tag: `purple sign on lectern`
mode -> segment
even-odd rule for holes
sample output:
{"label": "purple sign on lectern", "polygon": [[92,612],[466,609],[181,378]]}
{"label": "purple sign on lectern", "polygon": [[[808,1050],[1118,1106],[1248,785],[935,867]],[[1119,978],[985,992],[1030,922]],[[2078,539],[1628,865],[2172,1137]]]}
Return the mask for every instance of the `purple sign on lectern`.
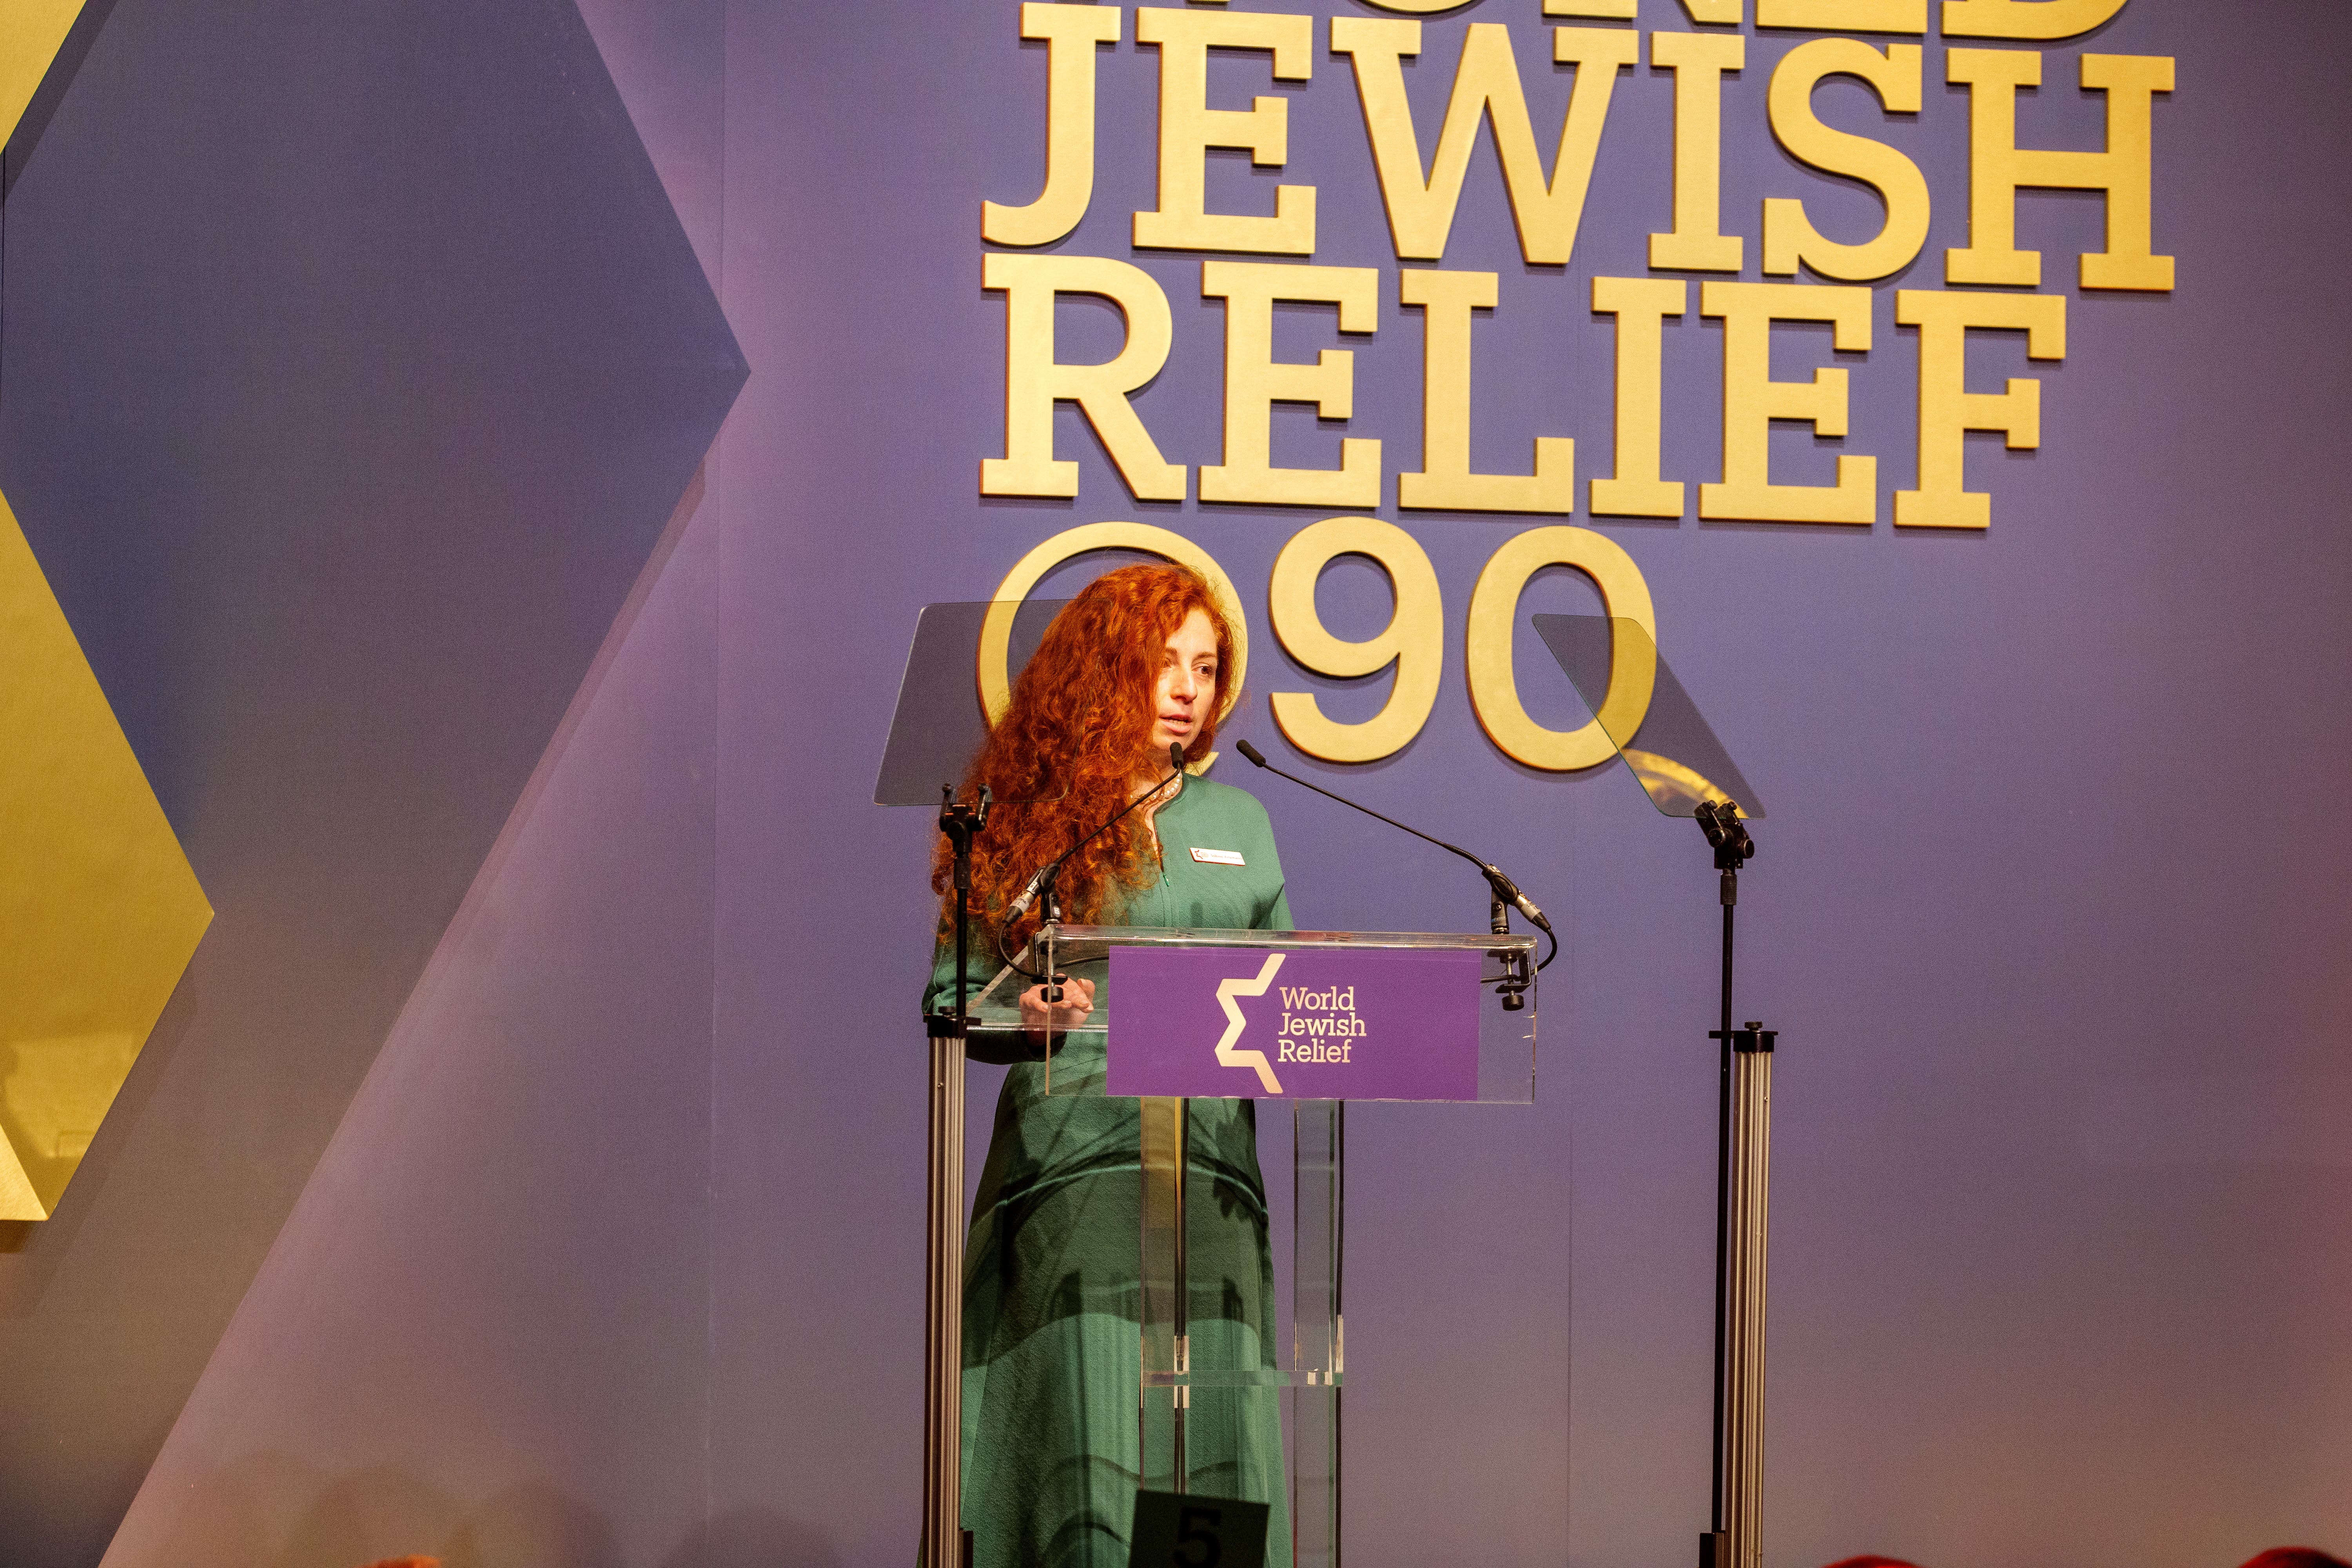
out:
{"label": "purple sign on lectern", "polygon": [[1475,951],[1334,948],[1327,950],[1193,949],[1113,946],[1108,952],[1108,989],[1113,1018],[1108,1036],[1106,1093],[1117,1096],[1474,1100],[1477,1098],[1481,958]]}

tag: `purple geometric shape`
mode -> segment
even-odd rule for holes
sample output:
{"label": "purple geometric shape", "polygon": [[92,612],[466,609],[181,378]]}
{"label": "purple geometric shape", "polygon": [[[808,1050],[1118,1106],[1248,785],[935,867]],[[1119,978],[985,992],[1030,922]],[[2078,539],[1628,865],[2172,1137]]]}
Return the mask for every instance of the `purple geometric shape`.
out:
{"label": "purple geometric shape", "polygon": [[1117,1020],[1108,1033],[1106,1091],[1113,1095],[1414,1100],[1475,1100],[1477,1097],[1481,954],[1472,952],[1184,950],[1114,946],[1109,954],[1111,990],[1118,999]]}
{"label": "purple geometric shape", "polygon": [[58,1216],[0,1252],[0,1538],[26,1568],[94,1563],[543,752],[746,376],[745,363],[580,18],[567,0],[407,0],[297,16],[257,1],[203,8],[123,5],[106,22],[8,195],[0,482],[219,915]]}

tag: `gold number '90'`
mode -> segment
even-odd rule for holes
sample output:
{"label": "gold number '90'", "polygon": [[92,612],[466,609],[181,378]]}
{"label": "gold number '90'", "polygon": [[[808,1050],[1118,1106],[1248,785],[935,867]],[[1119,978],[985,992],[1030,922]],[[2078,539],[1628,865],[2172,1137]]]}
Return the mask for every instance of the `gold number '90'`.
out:
{"label": "gold number '90'", "polygon": [[[1651,594],[1635,563],[1616,542],[1586,528],[1554,526],[1531,529],[1506,540],[1481,572],[1466,615],[1465,666],[1473,708],[1484,731],[1502,752],[1522,764],[1549,772],[1576,771],[1607,762],[1615,751],[1610,736],[1631,737],[1648,708],[1654,680],[1656,622]],[[1324,716],[1312,692],[1277,690],[1270,699],[1275,719],[1292,745],[1327,762],[1364,763],[1392,755],[1414,740],[1433,710],[1443,672],[1444,635],[1441,589],[1427,553],[1406,531],[1378,518],[1342,515],[1310,524],[1287,542],[1275,563],[1267,594],[1271,621],[1285,649],[1305,668],[1330,677],[1362,677],[1396,666],[1389,701],[1370,720],[1347,724]],[[1584,574],[1599,590],[1606,615],[1638,625],[1648,636],[1637,648],[1615,645],[1601,716],[1574,731],[1553,731],[1536,722],[1520,700],[1513,661],[1514,626],[1522,592],[1535,573],[1552,564]],[[1010,697],[1006,659],[1013,613],[1037,582],[1060,563],[1090,551],[1129,548],[1155,553],[1201,570],[1234,628],[1234,657],[1223,698],[1227,712],[1238,693],[1246,660],[1246,623],[1229,577],[1199,544],[1169,530],[1134,522],[1100,522],[1058,533],[1028,552],[997,588],[980,643],[977,675],[981,705],[992,724]],[[1341,640],[1323,626],[1315,605],[1316,584],[1331,560],[1352,552],[1377,562],[1391,582],[1397,606],[1387,628],[1362,643]]]}

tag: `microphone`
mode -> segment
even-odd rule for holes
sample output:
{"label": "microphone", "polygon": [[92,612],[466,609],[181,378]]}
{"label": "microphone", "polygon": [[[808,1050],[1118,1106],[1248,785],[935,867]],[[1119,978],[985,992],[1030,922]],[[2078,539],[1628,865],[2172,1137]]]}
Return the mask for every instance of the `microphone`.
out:
{"label": "microphone", "polygon": [[[1170,780],[1165,778],[1143,793],[1034,875],[1016,900],[1009,906],[1003,924],[1008,926],[1024,913],[1041,893],[1050,887],[1060,868],[1074,855],[1166,786]],[[1178,782],[1178,795],[1181,795],[1185,753],[1181,743],[1171,743],[1169,750],[1172,778]]]}
{"label": "microphone", "polygon": [[1253,765],[1274,773],[1461,857],[1477,868],[1488,883],[1496,898],[1517,909],[1531,923],[1557,940],[1556,932],[1538,907],[1500,869],[1455,845],[1439,839],[1271,764],[1254,745],[1245,740],[1237,742],[1237,749]]}

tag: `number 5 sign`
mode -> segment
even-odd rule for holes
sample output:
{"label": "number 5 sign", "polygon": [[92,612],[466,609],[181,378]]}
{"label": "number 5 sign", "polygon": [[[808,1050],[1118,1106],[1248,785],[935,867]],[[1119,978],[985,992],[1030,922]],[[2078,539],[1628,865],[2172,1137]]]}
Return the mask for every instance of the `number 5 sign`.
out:
{"label": "number 5 sign", "polygon": [[1264,1568],[1269,1516],[1268,1504],[1202,1496],[1138,1490],[1130,1538],[1129,1568]]}

